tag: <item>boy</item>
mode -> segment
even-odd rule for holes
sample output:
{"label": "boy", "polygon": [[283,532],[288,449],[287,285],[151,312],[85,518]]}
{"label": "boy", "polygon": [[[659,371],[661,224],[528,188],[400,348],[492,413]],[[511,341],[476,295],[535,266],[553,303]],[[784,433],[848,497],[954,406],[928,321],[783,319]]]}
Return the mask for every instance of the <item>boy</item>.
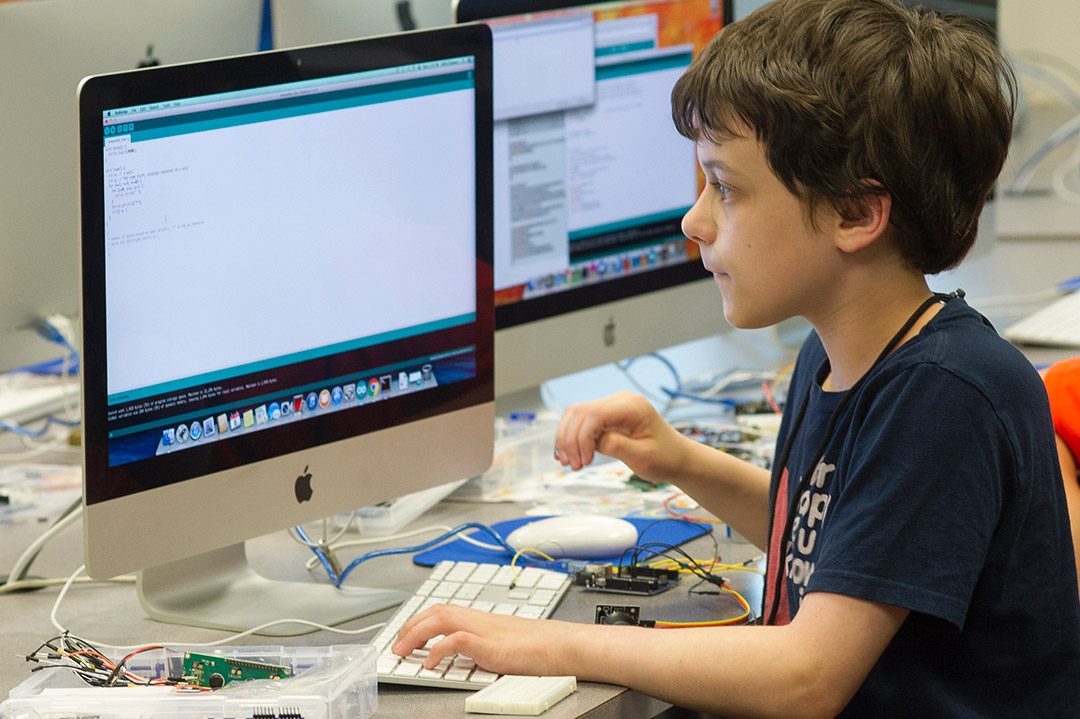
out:
{"label": "boy", "polygon": [[992,331],[959,295],[932,295],[924,277],[957,264],[974,240],[979,212],[1005,158],[1012,120],[1012,75],[991,40],[970,25],[877,0],[777,0],[719,33],[673,89],[672,104],[676,127],[695,142],[707,186],[682,223],[722,293],[725,317],[736,327],[761,327],[798,314],[815,327],[797,359],[772,474],[678,436],[645,400],[626,393],[567,409],[556,436],[556,455],[562,463],[578,469],[600,452],[621,459],[643,478],[673,482],[769,554],[763,626],[663,630],[519,621],[452,607],[434,607],[404,625],[394,650],[402,654],[441,634],[426,663],[459,651],[492,671],[517,674],[573,674],[582,679],[622,684],[684,707],[737,716],[1066,717],[1080,712],[1080,604],[1045,391],[1030,364]]}

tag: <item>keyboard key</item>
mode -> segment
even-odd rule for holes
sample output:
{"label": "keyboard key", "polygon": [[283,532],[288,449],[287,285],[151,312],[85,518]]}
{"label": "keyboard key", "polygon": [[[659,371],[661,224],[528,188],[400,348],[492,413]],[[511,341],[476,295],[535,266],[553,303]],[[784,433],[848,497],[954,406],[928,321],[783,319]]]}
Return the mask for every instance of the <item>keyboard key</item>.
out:
{"label": "keyboard key", "polygon": [[483,585],[470,582],[462,585],[460,589],[455,593],[455,598],[471,600],[476,599],[483,589]]}
{"label": "keyboard key", "polygon": [[477,669],[469,678],[469,682],[472,684],[490,684],[498,679],[499,675],[497,674],[480,669]]}
{"label": "keyboard key", "polygon": [[515,615],[522,618],[535,619],[539,619],[543,617],[544,610],[543,607],[532,605],[519,607]]}
{"label": "keyboard key", "polygon": [[396,677],[415,677],[422,668],[422,664],[419,662],[404,660],[393,670],[392,675]]}
{"label": "keyboard key", "polygon": [[433,598],[444,599],[448,599],[454,596],[461,586],[459,582],[446,581],[441,583],[432,591],[430,596]]}
{"label": "keyboard key", "polygon": [[561,574],[555,573],[546,573],[540,577],[540,578],[536,585],[538,589],[545,590],[552,590],[557,591],[561,589],[564,580]]}
{"label": "keyboard key", "polygon": [[546,606],[554,599],[556,592],[548,590],[537,590],[527,599],[529,605]]}
{"label": "keyboard key", "polygon": [[529,567],[520,572],[517,579],[516,584],[517,587],[528,588],[534,587],[542,575],[542,571],[533,567]]}
{"label": "keyboard key", "polygon": [[377,672],[381,674],[391,673],[400,661],[400,660],[396,655],[388,654],[381,654],[377,660]]}
{"label": "keyboard key", "polygon": [[430,579],[438,581],[445,577],[455,564],[453,561],[444,561],[437,564],[433,569]]}
{"label": "keyboard key", "polygon": [[476,563],[468,562],[459,562],[446,574],[446,581],[463,582],[468,578],[478,566]]}
{"label": "keyboard key", "polygon": [[512,568],[504,565],[505,566],[500,567],[489,583],[490,585],[500,587],[508,587],[514,583],[515,576]]}
{"label": "keyboard key", "polygon": [[443,678],[449,681],[467,682],[472,669],[464,667],[460,667],[454,666],[444,674]]}
{"label": "keyboard key", "polygon": [[491,564],[480,564],[470,576],[468,581],[482,585],[489,583],[499,569],[499,565]]}

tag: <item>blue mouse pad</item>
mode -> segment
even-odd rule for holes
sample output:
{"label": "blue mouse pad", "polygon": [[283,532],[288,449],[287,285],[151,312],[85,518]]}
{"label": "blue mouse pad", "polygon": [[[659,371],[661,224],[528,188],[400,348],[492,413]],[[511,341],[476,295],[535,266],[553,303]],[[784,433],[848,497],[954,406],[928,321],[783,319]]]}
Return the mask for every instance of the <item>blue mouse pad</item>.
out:
{"label": "blue mouse pad", "polygon": [[[636,526],[638,531],[638,547],[653,542],[676,546],[707,533],[709,529],[708,525],[675,519],[655,519],[628,517],[626,519]],[[432,566],[445,560],[500,564],[510,564],[513,555],[507,551],[488,550],[459,539],[413,556],[414,563],[423,566]],[[515,529],[529,522],[536,521],[546,517],[525,517],[503,521],[490,526],[504,538]],[[485,543],[494,544],[494,540],[486,532],[476,531],[469,536]],[[620,563],[622,556],[599,558],[591,561]],[[639,561],[647,559],[663,549],[658,547],[652,552],[639,554]]]}

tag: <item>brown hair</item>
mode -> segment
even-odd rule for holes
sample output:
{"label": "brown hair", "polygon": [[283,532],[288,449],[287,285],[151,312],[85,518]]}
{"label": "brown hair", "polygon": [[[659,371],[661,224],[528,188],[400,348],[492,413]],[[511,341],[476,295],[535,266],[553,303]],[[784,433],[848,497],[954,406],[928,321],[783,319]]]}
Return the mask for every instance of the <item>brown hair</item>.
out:
{"label": "brown hair", "polygon": [[979,214],[1005,160],[1012,128],[1016,79],[987,28],[972,20],[904,7],[887,0],[774,0],[740,21],[727,26],[713,38],[672,90],[672,114],[679,133],[696,141],[702,137],[717,142],[737,134],[740,126],[749,127],[763,145],[772,170],[788,189],[808,203],[811,219],[821,202],[828,203],[847,219],[860,216],[860,199],[884,191],[892,195],[892,220],[902,254],[924,273],[934,274],[957,265],[975,241]]}

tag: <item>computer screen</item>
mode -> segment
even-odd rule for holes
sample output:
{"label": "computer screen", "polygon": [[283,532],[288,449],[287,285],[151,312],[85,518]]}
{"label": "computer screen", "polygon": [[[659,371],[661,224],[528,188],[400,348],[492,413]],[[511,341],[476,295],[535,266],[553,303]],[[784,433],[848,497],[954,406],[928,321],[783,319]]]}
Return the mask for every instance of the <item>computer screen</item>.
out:
{"label": "computer screen", "polygon": [[[270,609],[271,618],[318,616],[323,624],[387,607],[401,599],[393,594],[306,584],[297,592],[260,589],[243,558],[243,540],[482,472],[491,463],[493,442],[491,212],[491,34],[482,24],[88,78],[79,88],[83,336],[84,482],[86,565],[91,576],[107,577],[138,569],[143,606],[158,619],[233,628],[251,626],[269,601],[295,594],[295,606]],[[209,608],[242,595],[235,608]],[[242,578],[216,576],[219,565]],[[251,596],[238,589],[256,582]]]}
{"label": "computer screen", "polygon": [[135,11],[130,0],[37,0],[0,3],[0,370],[1,372],[58,356],[62,350],[35,335],[36,321],[54,314],[76,320],[78,312],[75,91],[80,80],[87,75],[133,69],[145,63],[177,63],[256,51],[262,0],[142,0]]}
{"label": "computer screen", "polygon": [[701,263],[697,247],[681,234],[681,218],[694,202],[701,184],[693,143],[677,134],[671,121],[670,90],[691,59],[723,25],[726,10],[719,0],[628,0],[590,4],[555,0],[456,0],[456,21],[485,20],[492,27],[495,59],[494,140],[496,324],[496,392],[500,395],[528,388],[550,378],[725,331],[719,294]]}

